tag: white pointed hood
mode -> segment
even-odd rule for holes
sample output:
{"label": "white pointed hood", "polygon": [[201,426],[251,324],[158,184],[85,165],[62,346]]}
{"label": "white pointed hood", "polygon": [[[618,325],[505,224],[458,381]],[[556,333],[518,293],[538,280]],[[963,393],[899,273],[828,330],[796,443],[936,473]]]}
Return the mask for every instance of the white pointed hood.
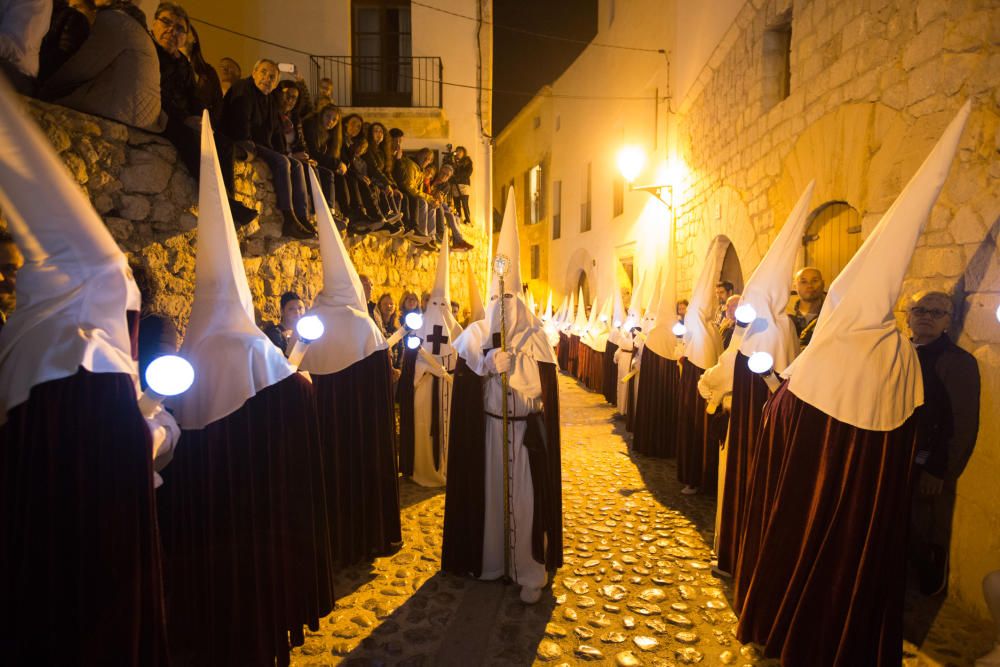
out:
{"label": "white pointed hood", "polygon": [[[596,301],[592,312],[592,317],[588,329],[587,335],[580,340],[597,352],[604,352],[608,341],[611,323],[611,318],[613,310],[613,296],[609,295],[604,301],[602,306],[598,309]],[[593,312],[597,312],[596,316],[593,316]]]}
{"label": "white pointed hood", "polygon": [[547,302],[545,310],[541,318],[544,330],[549,344],[554,347],[558,344],[559,339],[557,322],[554,318],[552,309],[553,303],[553,297],[551,287],[548,292]]}
{"label": "white pointed hood", "polygon": [[630,302],[626,317],[626,323],[622,326],[628,331],[637,326],[640,326],[643,317],[642,304],[643,292],[645,288],[646,276],[646,272],[639,273],[639,278],[632,291]]}
{"label": "white pointed hood", "polygon": [[552,320],[558,330],[561,327],[566,311],[568,304],[568,296],[564,296],[562,300],[558,309],[552,319]]}
{"label": "white pointed hood", "polygon": [[853,257],[831,285],[823,306],[810,344],[783,374],[789,381],[789,390],[799,398],[841,422],[866,430],[887,431],[900,427],[923,402],[923,388],[919,364],[914,347],[899,330],[893,313],[914,248],[947,177],[971,109],[971,102],[966,102],[947,128],[926,159]]}
{"label": "white pointed hood", "polygon": [[369,315],[362,285],[358,274],[337,231],[314,170],[310,168],[309,175],[316,213],[323,270],[323,287],[308,314],[318,316],[324,325],[325,333],[320,339],[310,344],[300,366],[303,370],[319,375],[337,373],[365,359],[375,352],[387,348],[387,343],[378,327]]}
{"label": "white pointed hood", "polygon": [[[530,313],[521,295],[520,248],[517,223],[514,193],[511,188],[496,251],[497,258],[505,257],[507,261],[503,293],[500,289],[500,274],[494,269],[486,315],[486,327],[468,327],[453,345],[472,371],[480,375],[486,375],[487,371],[484,364],[487,351],[495,348],[494,337],[499,339],[502,313],[508,351],[528,356],[541,363],[556,363],[553,348],[549,343],[539,319]],[[532,377],[525,377],[520,371],[510,374],[510,387],[533,396],[540,386],[536,368]]]}
{"label": "white pointed hood", "polygon": [[526,293],[526,304],[530,312],[534,315],[541,315],[537,311],[537,306],[532,292],[529,289]]}
{"label": "white pointed hood", "polygon": [[553,312],[553,296],[551,288],[548,291],[547,302],[544,310],[542,316],[543,321],[548,322],[552,320]]}
{"label": "white pointed hood", "polygon": [[626,319],[626,315],[620,289],[616,284],[613,288],[612,300],[613,300],[612,314],[608,338],[608,342],[619,345],[619,341],[622,334],[622,328]]}
{"label": "white pointed hood", "polygon": [[748,357],[755,352],[768,352],[774,361],[774,369],[780,373],[792,362],[799,352],[799,340],[793,323],[786,313],[792,276],[806,226],[815,182],[810,182],[794,207],[763,258],[745,285],[739,305],[749,304],[757,312],[757,318],[745,328],[738,326],[733,335],[741,337],[723,351],[715,365],[705,371],[698,384],[711,405],[718,405],[725,395],[732,392],[737,351]]}
{"label": "white pointed hood", "polygon": [[485,319],[486,315],[486,311],[483,302],[482,296],[471,261],[467,265],[467,280],[469,297],[470,319],[470,323]]}
{"label": "white pointed hood", "polygon": [[282,380],[295,372],[278,349],[255,324],[253,303],[222,179],[209,117],[206,111],[202,118],[200,183],[195,292],[190,320],[180,352],[195,368],[195,382],[187,392],[170,401],[179,425],[184,429],[200,429],[234,412],[258,392]]}
{"label": "white pointed hood", "polygon": [[126,310],[139,310],[139,294],[124,256],[84,194],[74,182],[40,130],[21,107],[21,101],[0,76],[0,205],[25,263],[18,273],[16,292],[17,305],[0,334],[0,424],[5,423],[8,410],[26,401],[33,386],[76,374],[81,366],[92,372],[138,374],[132,357]]}
{"label": "white pointed hood", "polygon": [[569,301],[567,309],[560,323],[560,328],[568,334],[571,333],[571,328],[574,321],[576,313],[575,308],[575,294],[571,291],[569,295]]}
{"label": "white pointed hood", "polygon": [[673,327],[678,320],[677,311],[676,278],[676,253],[675,236],[676,230],[672,228],[667,251],[665,276],[662,282],[661,295],[654,325],[645,344],[655,353],[662,358],[676,360],[682,352],[681,346],[673,332]]}
{"label": "white pointed hood", "polygon": [[648,301],[645,305],[643,316],[640,323],[643,333],[648,334],[654,329],[658,313],[659,306],[662,301],[662,291],[663,275],[662,266],[658,265],[653,275],[653,288]]}
{"label": "white pointed hood", "polygon": [[[422,347],[437,358],[447,370],[453,370],[457,361],[457,354],[454,348],[454,343],[463,330],[452,314],[450,302],[448,237],[442,241],[439,253],[435,283],[423,315],[423,325],[414,332],[421,340]],[[430,372],[430,367],[422,356],[417,356],[414,371],[414,385],[418,382],[426,372]]]}
{"label": "white pointed hood", "polygon": [[588,324],[588,319],[582,287],[578,291],[577,306],[576,315],[572,324],[571,333],[578,336],[582,335]]}
{"label": "white pointed hood", "polygon": [[694,286],[685,318],[686,333],[685,338],[685,356],[698,368],[707,369],[714,365],[722,351],[722,342],[720,332],[713,323],[713,317],[717,311],[718,301],[715,291],[715,286],[720,276],[726,252],[730,244],[729,240],[719,235],[710,244],[697,280]]}

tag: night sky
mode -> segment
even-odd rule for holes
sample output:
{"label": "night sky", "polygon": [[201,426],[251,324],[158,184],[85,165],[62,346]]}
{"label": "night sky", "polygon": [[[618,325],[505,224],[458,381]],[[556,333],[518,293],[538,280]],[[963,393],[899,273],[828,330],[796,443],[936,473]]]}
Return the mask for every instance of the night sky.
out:
{"label": "night sky", "polygon": [[[586,45],[534,36],[511,31],[504,26],[580,40],[590,40],[596,34],[597,12],[597,0],[494,0],[494,106],[493,133],[495,137],[542,86],[552,82],[570,65]],[[505,91],[522,91],[529,94],[513,94]]]}

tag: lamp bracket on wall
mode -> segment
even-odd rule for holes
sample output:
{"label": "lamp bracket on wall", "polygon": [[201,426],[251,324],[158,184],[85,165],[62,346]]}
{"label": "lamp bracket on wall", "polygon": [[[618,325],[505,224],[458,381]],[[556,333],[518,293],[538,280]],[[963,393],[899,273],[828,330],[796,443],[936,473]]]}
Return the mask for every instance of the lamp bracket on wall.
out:
{"label": "lamp bracket on wall", "polygon": [[660,184],[637,185],[629,184],[630,191],[644,191],[651,194],[665,204],[667,207],[672,209],[672,185]]}

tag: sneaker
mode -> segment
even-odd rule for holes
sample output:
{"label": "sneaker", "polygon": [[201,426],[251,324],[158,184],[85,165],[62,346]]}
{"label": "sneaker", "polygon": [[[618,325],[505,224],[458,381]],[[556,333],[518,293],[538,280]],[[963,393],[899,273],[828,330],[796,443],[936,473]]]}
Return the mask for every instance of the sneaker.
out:
{"label": "sneaker", "polygon": [[432,239],[422,246],[422,248],[428,251],[433,251],[431,252],[438,251],[440,248],[438,242]]}
{"label": "sneaker", "polygon": [[398,223],[401,220],[403,216],[401,212],[397,211],[383,217],[388,224]]}
{"label": "sneaker", "polygon": [[234,223],[237,228],[242,227],[248,224],[258,217],[258,212],[254,209],[246,206],[234,198],[229,198],[229,204]]}
{"label": "sneaker", "polygon": [[464,252],[470,250],[474,248],[474,246],[466,241],[462,241],[451,244],[451,250],[455,252]]}
{"label": "sneaker", "polygon": [[308,239],[315,238],[316,234],[302,223],[291,210],[281,211],[283,218],[282,235],[298,239]]}
{"label": "sneaker", "polygon": [[347,226],[347,233],[353,235],[362,235],[367,234],[373,231],[371,225],[368,223],[357,221],[351,221]]}
{"label": "sneaker", "polygon": [[412,243],[418,245],[422,245],[427,243],[430,239],[430,237],[419,234],[416,230],[411,229],[404,234],[404,238],[408,239]]}
{"label": "sneaker", "polygon": [[681,494],[686,495],[692,495],[697,494],[699,490],[697,487],[693,487],[688,485],[681,490]]}
{"label": "sneaker", "polygon": [[398,221],[383,228],[383,229],[388,231],[390,238],[397,238],[402,236],[406,233],[403,227]]}

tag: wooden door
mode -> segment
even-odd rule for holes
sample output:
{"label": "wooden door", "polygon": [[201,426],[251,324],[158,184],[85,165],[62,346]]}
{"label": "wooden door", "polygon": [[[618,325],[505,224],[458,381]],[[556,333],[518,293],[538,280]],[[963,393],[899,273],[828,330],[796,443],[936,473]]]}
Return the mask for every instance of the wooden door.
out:
{"label": "wooden door", "polygon": [[860,246],[862,241],[860,214],[856,210],[844,202],[828,202],[815,211],[803,241],[805,248],[805,266],[818,267],[828,287],[848,262]]}

